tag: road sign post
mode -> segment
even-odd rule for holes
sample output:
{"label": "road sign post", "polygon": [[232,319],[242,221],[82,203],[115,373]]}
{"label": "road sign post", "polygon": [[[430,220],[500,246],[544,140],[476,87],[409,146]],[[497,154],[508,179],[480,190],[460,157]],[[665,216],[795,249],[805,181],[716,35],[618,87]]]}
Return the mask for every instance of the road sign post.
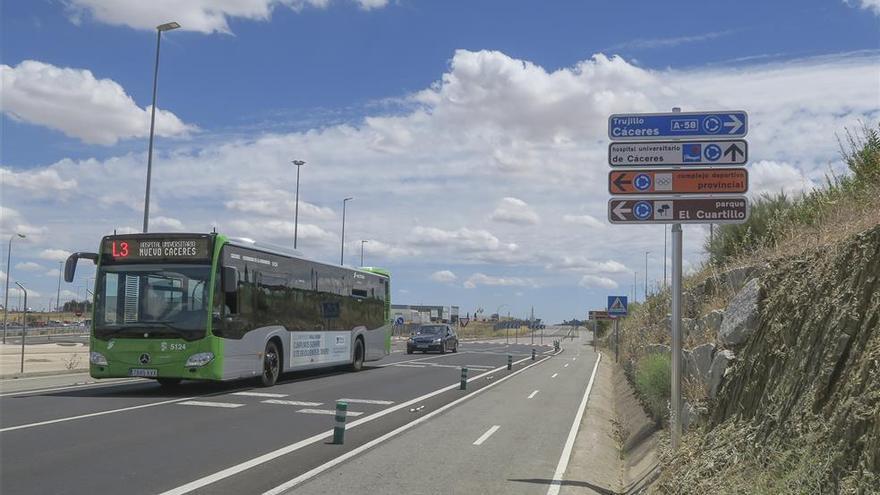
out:
{"label": "road sign post", "polygon": [[611,140],[643,141],[661,138],[708,139],[744,137],[748,131],[748,118],[745,111],[719,111],[717,112],[682,112],[643,114],[614,114],[609,117],[609,128],[608,133]]}
{"label": "road sign post", "polygon": [[744,168],[699,168],[701,169],[657,170],[640,169],[634,170],[614,170],[609,173],[609,193],[617,195],[635,195],[658,194],[691,195],[722,194],[742,194],[748,191],[748,171]]}
{"label": "road sign post", "polygon": [[612,142],[609,146],[609,165],[616,168],[621,167],[657,167],[678,166],[682,167],[705,166],[720,166],[745,165],[748,160],[748,146],[746,141],[741,139],[731,140],[721,140],[699,141],[694,140],[682,141]]}
{"label": "road sign post", "polygon": [[[681,223],[713,223],[744,223],[750,214],[746,197],[724,195],[745,193],[748,189],[748,171],[730,166],[744,166],[748,160],[748,143],[743,138],[748,132],[748,116],[745,111],[681,112],[679,108],[673,108],[671,113],[641,114],[614,114],[609,117],[608,135],[613,142],[609,145],[608,164],[614,168],[609,174],[609,193],[625,197],[612,197],[608,204],[608,217],[611,224],[672,224],[672,269],[671,442],[672,450],[678,450],[681,433],[681,368],[682,232]],[[615,321],[615,355],[617,360],[619,349],[619,324]],[[611,301],[609,297],[609,315],[613,316]]]}
{"label": "road sign post", "polygon": [[613,224],[626,224],[701,223],[744,223],[749,215],[748,200],[741,196],[731,197],[710,197],[684,198],[671,196],[638,199],[620,198],[610,198],[608,205],[609,222]]}

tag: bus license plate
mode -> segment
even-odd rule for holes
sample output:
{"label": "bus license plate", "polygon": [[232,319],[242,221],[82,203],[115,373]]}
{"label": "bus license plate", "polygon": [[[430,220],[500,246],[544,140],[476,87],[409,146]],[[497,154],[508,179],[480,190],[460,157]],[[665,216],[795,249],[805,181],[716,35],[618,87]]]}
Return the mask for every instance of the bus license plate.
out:
{"label": "bus license plate", "polygon": [[129,376],[136,377],[157,377],[158,371],[157,369],[142,369],[134,368],[129,370]]}

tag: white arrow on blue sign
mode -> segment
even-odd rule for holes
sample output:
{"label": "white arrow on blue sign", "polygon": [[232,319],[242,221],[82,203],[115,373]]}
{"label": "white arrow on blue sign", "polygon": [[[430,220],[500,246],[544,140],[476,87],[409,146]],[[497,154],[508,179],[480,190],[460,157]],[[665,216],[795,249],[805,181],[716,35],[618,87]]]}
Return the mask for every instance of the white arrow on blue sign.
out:
{"label": "white arrow on blue sign", "polygon": [[608,135],[611,140],[650,140],[660,138],[688,138],[692,139],[737,138],[746,136],[748,129],[748,114],[744,111],[718,111],[714,112],[682,112],[639,114],[614,114],[609,117]]}

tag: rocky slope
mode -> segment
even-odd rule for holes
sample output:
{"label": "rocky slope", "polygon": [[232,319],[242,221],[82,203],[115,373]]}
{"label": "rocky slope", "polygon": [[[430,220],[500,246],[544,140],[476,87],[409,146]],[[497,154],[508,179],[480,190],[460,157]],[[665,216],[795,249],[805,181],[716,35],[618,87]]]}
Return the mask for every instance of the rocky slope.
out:
{"label": "rocky slope", "polygon": [[723,313],[717,332],[718,351],[708,348],[688,353],[692,376],[700,377],[711,391],[702,428],[691,431],[677,457],[666,452],[663,474],[654,491],[667,493],[880,493],[880,225],[844,241],[746,272],[748,276]]}

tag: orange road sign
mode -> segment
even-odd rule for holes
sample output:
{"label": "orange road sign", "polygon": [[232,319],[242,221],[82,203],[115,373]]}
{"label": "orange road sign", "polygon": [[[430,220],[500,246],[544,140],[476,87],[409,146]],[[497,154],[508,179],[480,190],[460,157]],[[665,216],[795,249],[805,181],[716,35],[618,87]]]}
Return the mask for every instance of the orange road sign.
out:
{"label": "orange road sign", "polygon": [[748,191],[748,171],[743,168],[703,168],[697,169],[663,170],[614,170],[610,172],[608,185],[610,193],[616,195],[636,195],[659,194],[685,195],[698,194],[702,195],[713,194],[741,194]]}

